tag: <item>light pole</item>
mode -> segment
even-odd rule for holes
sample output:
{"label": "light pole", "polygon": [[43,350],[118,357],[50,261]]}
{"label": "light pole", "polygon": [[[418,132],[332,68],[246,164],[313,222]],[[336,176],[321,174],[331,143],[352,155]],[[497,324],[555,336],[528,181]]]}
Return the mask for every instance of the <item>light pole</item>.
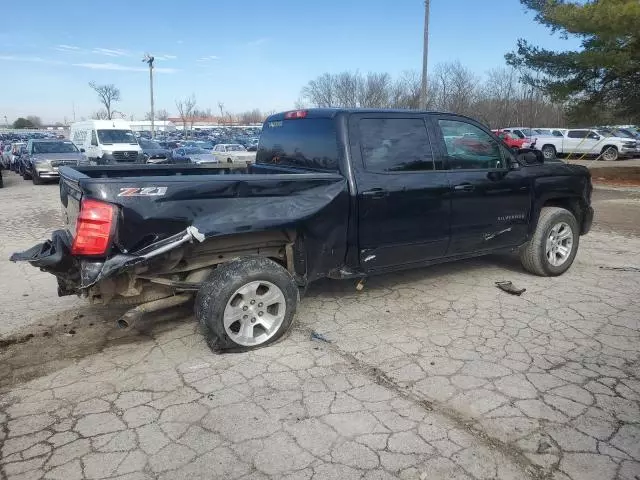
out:
{"label": "light pole", "polygon": [[151,125],[151,137],[154,138],[155,136],[154,121],[155,114],[154,113],[154,106],[153,83],[153,69],[154,57],[147,53],[141,61],[149,64],[150,91]]}
{"label": "light pole", "polygon": [[6,115],[4,115],[4,117],[6,128],[10,127],[9,126],[8,120]]}
{"label": "light pole", "polygon": [[430,0],[425,0],[425,14],[424,27],[423,50],[422,79],[421,83],[420,102],[420,108],[425,111],[427,107],[427,78],[428,54],[429,32],[429,22],[430,4]]}

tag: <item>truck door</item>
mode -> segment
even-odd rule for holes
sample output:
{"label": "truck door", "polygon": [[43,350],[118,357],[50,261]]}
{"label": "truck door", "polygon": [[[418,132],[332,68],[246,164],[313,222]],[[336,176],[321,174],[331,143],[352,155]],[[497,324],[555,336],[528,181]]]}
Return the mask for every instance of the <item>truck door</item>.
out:
{"label": "truck door", "polygon": [[526,238],[531,207],[531,187],[529,179],[523,171],[510,169],[509,160],[512,154],[492,137],[488,132],[469,120],[458,117],[439,116],[432,119],[440,133],[437,144],[444,163],[448,169],[448,178],[451,190],[451,240],[446,256],[462,255],[518,245]]}
{"label": "truck door", "polygon": [[592,134],[591,136],[589,130],[569,130],[565,138],[564,145],[564,153],[575,154],[581,154],[596,153],[597,147],[597,141]]}
{"label": "truck door", "polygon": [[447,174],[435,160],[431,138],[435,133],[428,128],[425,115],[419,114],[375,114],[354,114],[349,118],[350,147],[357,188],[360,263],[367,272],[407,264],[417,263],[444,256],[449,240],[450,199]]}

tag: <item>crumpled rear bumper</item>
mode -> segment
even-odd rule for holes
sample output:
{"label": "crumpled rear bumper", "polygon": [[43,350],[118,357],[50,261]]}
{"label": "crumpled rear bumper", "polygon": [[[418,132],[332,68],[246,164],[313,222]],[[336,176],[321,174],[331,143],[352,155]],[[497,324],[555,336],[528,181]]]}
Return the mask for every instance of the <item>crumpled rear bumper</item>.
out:
{"label": "crumpled rear bumper", "polygon": [[56,276],[58,281],[58,296],[79,294],[84,290],[91,287],[104,278],[115,276],[148,261],[181,245],[196,240],[202,243],[204,236],[194,227],[188,227],[185,231],[151,244],[131,254],[116,254],[108,258],[94,259],[87,257],[79,257],[71,254],[72,239],[67,231],[63,230],[54,231],[51,239],[36,245],[26,251],[13,254],[9,259],[14,262],[27,260],[31,265]]}
{"label": "crumpled rear bumper", "polygon": [[56,276],[58,280],[58,295],[63,296],[78,293],[78,289],[81,283],[81,270],[80,261],[71,255],[71,246],[72,240],[66,230],[57,230],[52,233],[52,238],[42,243],[38,244],[23,252],[13,254],[10,258],[11,262],[24,261],[28,261],[31,265]]}

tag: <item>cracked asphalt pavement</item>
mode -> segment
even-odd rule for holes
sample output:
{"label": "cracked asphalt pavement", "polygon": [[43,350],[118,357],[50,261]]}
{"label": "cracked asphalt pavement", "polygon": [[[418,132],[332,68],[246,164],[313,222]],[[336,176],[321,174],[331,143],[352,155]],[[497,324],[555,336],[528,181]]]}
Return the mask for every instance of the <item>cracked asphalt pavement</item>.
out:
{"label": "cracked asphalt pavement", "polygon": [[[178,309],[145,319],[133,332],[113,329],[118,310],[93,308],[76,298],[57,298],[54,278],[29,266],[9,264],[8,255],[45,238],[60,222],[56,185],[36,187],[9,173],[0,196],[0,479],[304,479],[465,479],[640,480],[640,195],[632,191],[595,191],[596,226],[582,241],[573,269],[559,278],[538,278],[523,272],[515,258],[496,256],[372,278],[359,293],[352,282],[323,281],[311,286],[302,302],[291,334],[274,346],[243,354],[213,355],[188,309]],[[493,286],[500,279],[528,289],[518,298]],[[329,341],[311,339],[314,331]]]}

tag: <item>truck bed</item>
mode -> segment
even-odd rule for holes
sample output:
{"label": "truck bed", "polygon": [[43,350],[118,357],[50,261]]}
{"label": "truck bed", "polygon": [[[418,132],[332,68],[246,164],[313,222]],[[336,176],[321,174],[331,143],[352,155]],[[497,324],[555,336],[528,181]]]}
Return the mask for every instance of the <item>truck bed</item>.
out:
{"label": "truck bed", "polygon": [[185,231],[189,227],[194,227],[206,238],[233,234],[302,227],[315,234],[339,239],[344,245],[346,227],[349,209],[349,192],[346,179],[339,173],[318,173],[301,170],[297,173],[284,169],[226,166],[164,166],[129,165],[112,166],[61,167],[60,193],[68,232],[73,236],[82,199],[87,198],[110,203],[118,206],[118,215],[113,244],[113,252],[135,252],[157,242]]}

